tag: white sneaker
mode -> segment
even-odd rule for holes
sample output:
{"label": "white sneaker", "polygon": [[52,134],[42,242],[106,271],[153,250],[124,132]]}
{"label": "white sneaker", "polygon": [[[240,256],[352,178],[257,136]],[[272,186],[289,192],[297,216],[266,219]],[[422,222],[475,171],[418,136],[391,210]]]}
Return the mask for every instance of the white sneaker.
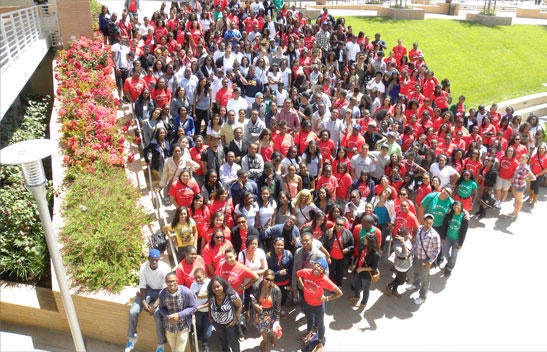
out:
{"label": "white sneaker", "polygon": [[425,301],[426,300],[421,297],[417,297],[419,298],[415,298],[413,301],[414,304],[419,305],[423,304]]}
{"label": "white sneaker", "polygon": [[418,285],[413,284],[408,286],[407,285],[406,290],[410,291],[419,289],[419,285]]}
{"label": "white sneaker", "polygon": [[133,338],[129,338],[128,342],[125,348],[124,352],[131,352],[134,348],[138,338],[135,334],[135,337]]}
{"label": "white sneaker", "polygon": [[501,209],[501,204],[500,200],[497,200],[495,204],[495,208],[500,209]]}

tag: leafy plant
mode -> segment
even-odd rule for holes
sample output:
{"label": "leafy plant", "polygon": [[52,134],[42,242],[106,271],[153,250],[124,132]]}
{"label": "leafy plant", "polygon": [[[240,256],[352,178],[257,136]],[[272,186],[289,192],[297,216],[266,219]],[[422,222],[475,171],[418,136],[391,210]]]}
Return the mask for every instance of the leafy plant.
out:
{"label": "leafy plant", "polygon": [[90,290],[106,289],[112,291],[117,291],[136,281],[138,268],[143,259],[143,240],[141,236],[141,227],[152,220],[145,212],[143,208],[136,205],[141,196],[138,190],[128,182],[123,168],[112,167],[99,162],[93,165],[95,170],[93,174],[85,172],[78,173],[67,194],[63,206],[63,214],[65,221],[61,237],[64,244],[63,251],[65,260],[75,281]]}
{"label": "leafy plant", "polygon": [[[31,193],[25,188],[23,176],[19,166],[5,165],[0,165],[0,274],[16,281],[28,283],[35,283],[44,277],[49,272],[48,268],[49,258],[42,225],[40,220],[37,206]],[[46,137],[48,118],[48,112],[50,108],[51,98],[47,96],[27,100],[23,120],[6,118],[3,122],[0,131],[0,147],[26,140]],[[51,184],[48,184],[48,199],[52,199]]]}

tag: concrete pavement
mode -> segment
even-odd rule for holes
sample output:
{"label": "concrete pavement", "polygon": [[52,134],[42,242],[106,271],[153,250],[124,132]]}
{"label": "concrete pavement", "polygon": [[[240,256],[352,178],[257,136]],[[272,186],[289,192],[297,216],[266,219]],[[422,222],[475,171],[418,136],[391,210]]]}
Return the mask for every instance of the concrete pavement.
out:
{"label": "concrete pavement", "polygon": [[[425,303],[421,306],[414,305],[410,298],[417,293],[400,290],[403,295],[399,298],[384,296],[381,291],[390,279],[390,272],[386,260],[382,262],[382,278],[372,289],[366,309],[355,310],[348,298],[352,295],[348,276],[343,283],[344,298],[327,303],[325,322],[327,328],[325,351],[431,351],[435,350],[450,351],[492,350],[499,351],[545,351],[543,320],[547,313],[547,306],[544,302],[543,284],[545,227],[544,218],[547,214],[547,202],[546,189],[542,189],[540,200],[533,209],[526,205],[517,220],[504,216],[512,211],[512,201],[504,202],[501,210],[489,209],[488,216],[480,221],[472,217],[468,234],[452,276],[448,280],[441,276],[438,270],[433,271],[431,290]],[[0,339],[0,351],[30,351],[39,350],[57,352],[73,351],[72,342],[69,334],[2,323]],[[293,308],[288,318],[280,320],[285,334],[278,344],[278,351],[296,351],[300,346],[295,337],[305,329],[305,321],[294,322],[303,316],[297,308]],[[106,352],[123,351],[123,347],[90,340],[88,344],[88,352]],[[257,351],[260,341],[255,329],[251,328],[248,339],[242,343],[242,351]],[[214,351],[218,350],[218,343],[213,338],[212,345]]]}

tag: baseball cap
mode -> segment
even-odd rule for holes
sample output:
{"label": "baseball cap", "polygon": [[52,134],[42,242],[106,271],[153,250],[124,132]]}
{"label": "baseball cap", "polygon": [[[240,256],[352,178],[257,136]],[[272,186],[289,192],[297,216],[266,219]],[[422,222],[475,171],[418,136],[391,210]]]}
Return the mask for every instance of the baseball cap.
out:
{"label": "baseball cap", "polygon": [[376,121],[375,120],[371,120],[370,122],[369,120],[368,126],[371,126],[376,127],[377,125]]}
{"label": "baseball cap", "polygon": [[424,215],[424,219],[425,219],[429,218],[434,219],[434,217],[431,213],[427,213]]}
{"label": "baseball cap", "polygon": [[328,268],[328,264],[326,260],[324,258],[320,258],[316,260],[315,263],[320,265],[323,269],[324,270],[326,270]]}
{"label": "baseball cap", "polygon": [[384,148],[389,149],[389,145],[385,143],[381,145],[381,148]]}
{"label": "baseball cap", "polygon": [[153,259],[160,259],[161,255],[159,250],[157,249],[152,249],[149,251],[149,255],[148,258]]}
{"label": "baseball cap", "polygon": [[358,124],[353,124],[353,129],[355,129],[359,131],[361,131],[361,126]]}

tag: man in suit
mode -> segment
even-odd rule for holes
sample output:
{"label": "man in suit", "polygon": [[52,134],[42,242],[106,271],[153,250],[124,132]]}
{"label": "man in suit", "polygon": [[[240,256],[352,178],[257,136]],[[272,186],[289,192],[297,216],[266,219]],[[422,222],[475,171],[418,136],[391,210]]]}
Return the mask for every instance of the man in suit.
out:
{"label": "man in suit", "polygon": [[235,155],[235,162],[241,165],[241,158],[248,153],[248,148],[249,144],[243,140],[243,127],[236,127],[234,130],[234,139],[229,143],[227,151],[232,151]]}

